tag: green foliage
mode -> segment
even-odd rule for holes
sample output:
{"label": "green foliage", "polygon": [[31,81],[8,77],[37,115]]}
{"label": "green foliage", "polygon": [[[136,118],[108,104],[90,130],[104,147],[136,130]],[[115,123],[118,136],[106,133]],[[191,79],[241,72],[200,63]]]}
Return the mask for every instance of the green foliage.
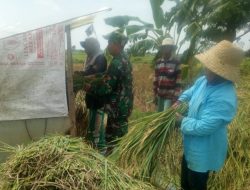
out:
{"label": "green foliage", "polygon": [[144,55],[146,56],[131,56],[130,60],[132,64],[143,64],[141,63],[146,64],[151,64],[153,57],[152,55],[148,54]]}
{"label": "green foliage", "polygon": [[130,55],[137,56],[135,55],[140,56],[141,56],[145,55],[148,50],[150,49],[154,49],[158,48],[158,45],[154,40],[150,39],[144,39],[146,40],[141,40],[136,42],[132,45],[129,47],[128,52]]}
{"label": "green foliage", "polygon": [[73,50],[72,52],[72,56],[73,64],[82,64],[86,58],[86,55],[83,50]]}
{"label": "green foliage", "polygon": [[152,114],[154,112],[143,112],[140,110],[136,108],[134,109],[133,110],[133,111],[130,117],[129,118],[130,121],[136,120],[136,119],[148,116]]}
{"label": "green foliage", "polygon": [[116,16],[107,18],[104,20],[106,24],[111,26],[121,28],[126,27],[129,23],[129,22],[133,21],[138,22],[144,25],[148,25],[150,23],[147,23],[141,20],[140,18],[136,17],[129,16],[125,15],[126,16]]}
{"label": "green foliage", "polygon": [[163,5],[164,0],[150,0],[150,2],[152,10],[154,20],[156,27],[157,28],[161,28],[164,24],[165,19],[164,18],[164,13],[162,8],[161,7],[162,3]]}
{"label": "green foliage", "polygon": [[186,0],[184,1],[176,1],[176,5],[170,11],[165,13],[165,15],[169,28],[177,27],[176,32],[178,35],[183,31],[185,31],[185,36],[181,43],[186,41],[190,42],[188,57],[198,52],[196,51],[204,48],[200,46],[208,45],[210,40],[216,42],[226,39],[232,41],[236,38],[236,30],[248,25],[246,25],[250,20],[249,13],[250,15],[250,1],[242,0],[217,0],[219,1],[211,0]]}
{"label": "green foliage", "polygon": [[128,36],[132,34],[137,33],[137,32],[145,30],[146,32],[150,30],[153,30],[154,28],[155,27],[151,24],[146,24],[144,25],[130,25],[126,26],[126,32]]}
{"label": "green foliage", "polygon": [[165,15],[168,25],[169,30],[174,27],[178,37],[182,33],[185,32],[184,38],[179,42],[179,37],[176,38],[180,48],[185,42],[189,42],[189,46],[183,54],[182,63],[188,64],[189,74],[189,82],[191,82],[194,75],[194,69],[192,65],[193,61],[192,60],[193,55],[202,50],[210,46],[213,42],[217,42],[226,39],[231,41],[235,40],[236,34],[237,29],[241,29],[243,26],[250,28],[247,24],[250,20],[249,13],[250,15],[250,1],[244,0],[217,0],[219,1],[211,0],[184,0],[180,1],[175,1],[176,5],[168,12],[165,13]]}
{"label": "green foliage", "polygon": [[250,58],[245,58],[247,59],[244,59],[243,63],[241,65],[241,74],[245,76],[250,75]]}
{"label": "green foliage", "polygon": [[[189,65],[189,80],[193,79],[192,57],[197,53],[212,45],[214,42],[218,42],[224,39],[231,41],[235,41],[237,30],[244,29],[244,34],[240,35],[242,36],[250,32],[250,0],[149,0],[151,5],[155,28],[152,25],[142,21],[137,17],[121,16],[109,18],[107,24],[122,28],[124,32],[126,32],[129,38],[130,45],[128,53],[132,55],[143,55],[154,50],[158,49],[161,43],[162,39],[169,36],[170,31],[174,31],[176,44],[178,44],[177,55],[179,51],[183,44],[189,43],[189,46],[183,54],[182,63]],[[167,1],[174,1],[175,5],[168,11],[162,10],[162,4]],[[129,25],[129,21],[135,21],[142,25]]]}
{"label": "green foliage", "polygon": [[130,37],[130,42],[135,43],[140,40],[143,40],[147,38],[147,32],[143,33],[138,33],[132,34],[128,37]]}
{"label": "green foliage", "polygon": [[[150,1],[152,8],[155,24],[156,28],[154,28],[154,25],[150,23],[145,22],[141,20],[137,17],[133,17],[125,15],[126,16],[118,16],[107,18],[105,19],[105,23],[111,26],[120,28],[117,30],[124,32],[129,38],[129,42],[131,42],[128,53],[132,55],[144,55],[151,50],[155,50],[156,49],[160,46],[161,42],[164,37],[169,36],[168,31],[164,30],[163,26],[164,26],[166,22],[165,22],[163,10],[162,10],[161,6],[164,1],[165,0],[161,0],[157,1]],[[133,24],[129,25],[130,21],[137,22],[137,24]]]}
{"label": "green foliage", "polygon": [[226,39],[232,41],[235,39],[237,29],[241,29],[241,28],[246,26],[246,23],[250,22],[250,1],[246,0],[220,0],[219,6],[210,13],[210,16],[207,22],[210,26],[205,30],[204,31],[203,36],[213,41],[219,41],[223,39]]}

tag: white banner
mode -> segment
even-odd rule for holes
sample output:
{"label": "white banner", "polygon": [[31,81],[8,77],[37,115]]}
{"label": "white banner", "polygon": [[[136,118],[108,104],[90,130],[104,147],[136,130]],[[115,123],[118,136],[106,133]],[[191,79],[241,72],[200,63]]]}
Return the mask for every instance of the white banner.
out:
{"label": "white banner", "polygon": [[0,40],[0,120],[14,120],[38,118],[43,118],[67,116],[68,112],[66,95],[65,72],[65,34],[64,25],[55,25],[39,29],[9,37]]}

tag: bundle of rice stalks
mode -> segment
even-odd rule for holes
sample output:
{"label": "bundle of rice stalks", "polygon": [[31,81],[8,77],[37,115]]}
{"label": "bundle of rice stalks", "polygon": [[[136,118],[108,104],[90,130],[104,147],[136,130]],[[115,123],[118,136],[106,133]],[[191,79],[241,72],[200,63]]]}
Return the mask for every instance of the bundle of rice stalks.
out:
{"label": "bundle of rice stalks", "polygon": [[127,190],[139,190],[143,189],[148,190],[156,189],[150,185],[134,179],[124,173],[114,165],[87,145],[83,143],[81,139],[76,139],[59,136],[54,136],[56,137],[45,138],[26,146],[27,147],[20,146],[16,148],[5,145],[1,149],[1,151],[8,151],[14,153],[9,158],[7,162],[1,165],[0,173],[1,177],[0,181],[1,189],[8,190],[8,189],[15,190],[19,189],[26,190],[34,189],[35,190],[42,190],[46,189],[55,190],[114,190],[122,189]]}
{"label": "bundle of rice stalks", "polygon": [[176,190],[178,186],[180,186],[179,181],[180,183],[180,176],[181,162],[183,154],[183,151],[181,134],[180,130],[176,129],[172,130],[168,137],[168,139],[164,148],[166,148],[162,152],[162,153],[158,155],[158,160],[155,168],[151,176],[151,177],[150,181],[158,187],[160,187],[163,189],[168,189],[169,186],[174,185]]}
{"label": "bundle of rice stalks", "polygon": [[100,74],[101,73],[86,76],[85,77],[83,71],[76,71],[75,73],[74,71],[73,78],[73,89],[74,93],[77,93],[78,91],[83,89],[84,85],[88,83],[92,83],[92,82],[97,80],[101,81],[101,79],[103,75],[102,73]]}
{"label": "bundle of rice stalks", "polygon": [[172,131],[175,130],[176,118],[175,116],[176,112],[183,112],[187,109],[187,105],[182,105],[176,110],[171,108],[163,112],[156,113],[131,122],[130,125],[130,129],[127,135],[120,139],[118,146],[110,157],[110,159],[114,160],[118,165],[126,170],[130,174],[145,180],[149,180],[151,178],[155,168],[160,159],[160,155],[166,155],[165,148],[168,141],[168,138]]}
{"label": "bundle of rice stalks", "polygon": [[82,71],[76,71],[78,72],[74,72],[73,79],[73,91],[76,93],[83,88],[83,83],[84,85],[85,80],[83,76]]}
{"label": "bundle of rice stalks", "polygon": [[75,99],[75,110],[76,128],[76,135],[81,137],[85,137],[87,133],[88,119],[88,111],[85,102],[85,92],[81,90],[77,92]]}

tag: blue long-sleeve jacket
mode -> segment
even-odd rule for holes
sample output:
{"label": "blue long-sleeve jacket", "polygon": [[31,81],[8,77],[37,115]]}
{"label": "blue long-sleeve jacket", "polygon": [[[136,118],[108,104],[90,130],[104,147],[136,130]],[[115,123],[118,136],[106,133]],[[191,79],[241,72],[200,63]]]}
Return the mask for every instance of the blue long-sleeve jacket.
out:
{"label": "blue long-sleeve jacket", "polygon": [[181,125],[181,130],[183,135],[184,151],[185,159],[187,160],[188,168],[194,171],[200,172],[213,171],[217,171],[222,168],[226,157],[228,144],[227,141],[227,127],[234,117],[237,109],[237,98],[233,82],[227,81],[217,84],[208,84],[207,79],[203,76],[198,79],[192,87],[187,90],[180,96],[179,100],[189,102],[189,107],[188,116],[183,119]]}

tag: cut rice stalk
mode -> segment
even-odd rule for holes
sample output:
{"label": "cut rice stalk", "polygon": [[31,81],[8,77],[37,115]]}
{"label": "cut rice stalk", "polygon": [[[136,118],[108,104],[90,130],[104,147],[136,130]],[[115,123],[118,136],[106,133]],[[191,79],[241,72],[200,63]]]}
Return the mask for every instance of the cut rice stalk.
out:
{"label": "cut rice stalk", "polygon": [[164,151],[166,150],[164,145],[166,145],[168,137],[171,131],[175,129],[176,119],[175,115],[177,111],[182,113],[187,110],[187,106],[188,105],[184,104],[175,110],[176,109],[171,108],[163,112],[155,113],[149,116],[144,117],[130,123],[130,129],[127,135],[119,139],[118,146],[114,151],[109,157],[110,159],[115,161],[118,165],[123,168],[127,171],[132,175],[144,180],[149,180],[158,161],[158,156],[162,153],[165,155]]}

